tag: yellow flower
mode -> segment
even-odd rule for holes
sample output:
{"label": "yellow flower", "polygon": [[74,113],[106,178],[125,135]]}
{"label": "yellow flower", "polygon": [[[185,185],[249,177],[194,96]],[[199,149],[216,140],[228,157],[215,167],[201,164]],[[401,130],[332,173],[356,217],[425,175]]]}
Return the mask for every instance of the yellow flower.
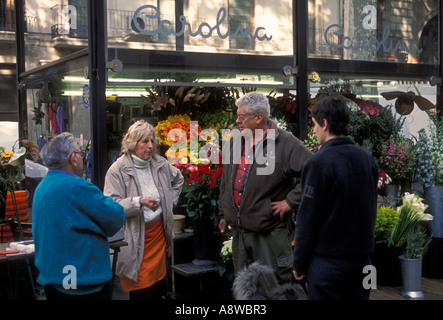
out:
{"label": "yellow flower", "polygon": [[8,159],[12,157],[14,153],[11,151],[7,151],[9,152],[5,152],[1,154],[2,159],[3,158],[7,158]]}

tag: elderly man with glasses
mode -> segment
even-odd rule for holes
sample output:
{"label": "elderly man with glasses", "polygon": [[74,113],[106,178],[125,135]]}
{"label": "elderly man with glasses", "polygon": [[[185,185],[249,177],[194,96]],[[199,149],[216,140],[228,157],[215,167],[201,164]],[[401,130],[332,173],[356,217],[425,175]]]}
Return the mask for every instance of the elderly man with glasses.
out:
{"label": "elderly man with glasses", "polygon": [[34,195],[33,210],[33,226],[32,231],[35,244],[35,264],[39,271],[39,281],[44,287],[47,300],[71,300],[75,299],[106,300],[110,298],[109,285],[112,275],[110,262],[108,237],[113,236],[124,224],[125,216],[123,207],[110,197],[104,196],[102,192],[90,182],[81,178],[83,171],[83,162],[82,153],[74,139],[72,134],[65,132],[55,137],[44,145],[40,153],[43,162],[49,169],[48,173],[38,186]]}
{"label": "elderly man with glasses", "polygon": [[268,289],[275,287],[279,284],[288,283],[295,279],[292,274],[292,245],[294,226],[294,214],[301,200],[301,190],[295,184],[296,178],[300,178],[304,165],[311,153],[295,136],[278,128],[270,118],[270,105],[267,97],[261,93],[251,92],[236,101],[237,111],[237,127],[232,130],[232,138],[228,145],[223,146],[223,172],[220,189],[220,219],[219,228],[222,233],[233,236],[233,252],[234,270],[236,274],[254,261],[270,266],[275,271],[271,277],[261,279],[261,285]]}

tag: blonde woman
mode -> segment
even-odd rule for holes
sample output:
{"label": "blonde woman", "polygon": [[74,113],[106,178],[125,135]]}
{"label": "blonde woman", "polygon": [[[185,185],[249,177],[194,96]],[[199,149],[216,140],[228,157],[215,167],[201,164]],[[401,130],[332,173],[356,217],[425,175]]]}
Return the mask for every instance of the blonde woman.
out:
{"label": "blonde woman", "polygon": [[170,256],[173,236],[173,206],[177,203],[184,180],[182,174],[164,158],[155,153],[156,135],[154,127],[148,123],[141,120],[131,125],[122,142],[122,149],[123,155],[114,162],[106,174],[104,190],[104,194],[110,196],[124,207],[126,216],[125,231],[125,240],[128,244],[127,248],[123,247],[119,256],[116,273],[120,276],[121,283],[124,290],[129,292],[130,300],[147,299],[160,299],[166,292],[167,260]]}

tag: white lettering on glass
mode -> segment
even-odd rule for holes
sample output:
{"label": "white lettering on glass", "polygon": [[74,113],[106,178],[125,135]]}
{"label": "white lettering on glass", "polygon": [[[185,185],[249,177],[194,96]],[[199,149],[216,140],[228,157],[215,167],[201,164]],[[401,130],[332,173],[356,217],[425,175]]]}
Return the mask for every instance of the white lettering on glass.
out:
{"label": "white lettering on glass", "polygon": [[[405,51],[412,54],[419,54],[424,50],[420,48],[419,49],[417,41],[412,41],[408,44],[403,40],[394,40],[390,39],[391,34],[391,30],[389,26],[385,26],[381,40],[374,38],[365,39],[359,32],[356,33],[356,37],[354,38],[344,35],[344,30],[342,26],[338,24],[333,24],[327,28],[324,34],[324,38],[328,46],[332,48],[343,48],[347,50],[363,50],[374,51],[376,52],[382,49],[385,53],[394,53],[397,51]],[[342,38],[341,42],[338,44],[331,43],[329,39],[329,33]]]}
{"label": "white lettering on glass", "polygon": [[133,18],[134,27],[141,33],[148,35],[154,35],[159,34],[167,36],[172,34],[177,37],[181,36],[185,33],[186,27],[189,36],[194,37],[200,36],[204,38],[208,38],[212,36],[215,31],[217,35],[221,39],[229,38],[230,39],[234,39],[240,36],[243,38],[249,37],[253,40],[265,41],[264,40],[270,41],[272,39],[272,35],[268,36],[265,32],[265,27],[257,27],[254,32],[251,32],[250,28],[239,26],[232,34],[229,23],[227,26],[227,30],[224,34],[221,29],[222,24],[230,19],[225,8],[220,8],[217,14],[216,24],[213,26],[205,22],[201,23],[193,32],[191,25],[187,20],[185,16],[182,15],[178,18],[181,24],[181,28],[176,32],[174,30],[172,22],[168,20],[160,20],[156,29],[148,30],[143,29],[138,22],[137,19],[143,10],[153,10],[152,13],[145,14],[145,17],[149,19],[160,19],[160,10],[156,7],[152,5],[147,5],[139,7],[134,13]]}

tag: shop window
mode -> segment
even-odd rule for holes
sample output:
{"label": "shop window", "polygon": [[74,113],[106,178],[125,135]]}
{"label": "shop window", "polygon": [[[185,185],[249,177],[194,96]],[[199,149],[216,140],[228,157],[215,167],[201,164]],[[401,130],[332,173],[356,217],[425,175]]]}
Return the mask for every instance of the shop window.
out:
{"label": "shop window", "polygon": [[14,31],[15,30],[14,19],[14,1],[12,0],[1,0],[0,3],[0,30]]}
{"label": "shop window", "polygon": [[193,52],[215,52],[247,54],[288,55],[293,54],[292,23],[292,0],[282,0],[277,7],[274,1],[269,0],[261,1],[259,5],[252,1],[219,0],[207,1],[197,0],[193,1],[185,0],[182,7],[176,6],[175,1],[167,0],[156,0],[146,1],[142,4],[136,3],[128,7],[128,1],[108,1],[107,14],[108,45],[112,48],[148,49]]}
{"label": "shop window", "polygon": [[87,20],[88,16],[87,5],[87,0],[70,0],[67,5],[61,5],[63,4],[56,5],[51,8],[52,14],[51,34],[53,38],[64,36],[68,36],[74,38],[80,38],[87,39],[88,35],[88,25]]}
{"label": "shop window", "polygon": [[[378,138],[379,143],[382,139],[378,136],[377,128],[381,130],[383,134],[390,134],[396,130],[403,136],[413,140],[418,138],[418,132],[422,129],[429,130],[430,124],[430,114],[435,113],[437,88],[424,79],[380,79],[354,75],[332,74],[320,74],[320,80],[316,83],[310,83],[310,95],[312,103],[326,96],[342,95],[347,99],[350,110],[361,115],[366,115],[365,121],[357,122],[362,128],[353,128],[354,132],[358,132],[357,142],[361,144],[373,153],[377,153],[374,138]],[[420,96],[428,101],[433,108],[428,110],[424,110],[415,102],[407,106],[397,103],[398,97],[405,98],[407,93],[409,98]],[[395,129],[376,120],[381,117],[381,111],[387,114],[391,125],[395,121],[399,126]],[[399,93],[395,95],[385,95],[392,92]],[[372,124],[362,127],[372,120]]]}
{"label": "shop window", "polygon": [[439,2],[429,0],[420,1],[402,0],[375,0],[371,1],[363,0],[309,0],[309,56],[313,58],[343,59],[347,60],[392,62],[403,63],[435,63],[431,50],[438,51],[427,45],[437,43],[438,27],[436,22]]}
{"label": "shop window", "polygon": [[59,2],[51,2],[40,0],[24,2],[25,20],[25,25],[26,31],[24,35],[25,49],[25,67],[26,71],[33,69],[80,51],[88,47],[88,19],[87,0],[74,0]]}
{"label": "shop window", "polygon": [[[255,24],[253,20],[254,14],[254,0],[230,0],[228,5],[229,7],[229,16],[232,17],[230,21],[232,30],[237,30],[240,26],[240,28],[245,29],[250,26]],[[253,49],[253,45],[254,43],[251,38],[244,38],[246,39],[239,38],[235,38],[230,40],[230,47],[237,49]]]}

